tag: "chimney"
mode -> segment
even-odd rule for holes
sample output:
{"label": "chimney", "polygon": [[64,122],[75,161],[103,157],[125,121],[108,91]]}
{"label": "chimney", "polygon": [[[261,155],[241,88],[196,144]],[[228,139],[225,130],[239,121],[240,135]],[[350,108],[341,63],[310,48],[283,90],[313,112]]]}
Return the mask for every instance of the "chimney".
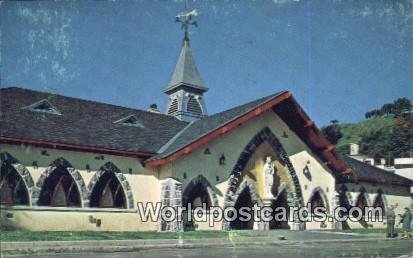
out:
{"label": "chimney", "polygon": [[350,155],[359,155],[359,145],[355,143],[350,143]]}
{"label": "chimney", "polygon": [[148,110],[146,110],[152,113],[156,113],[160,114],[160,112],[157,106],[157,104],[151,104]]}

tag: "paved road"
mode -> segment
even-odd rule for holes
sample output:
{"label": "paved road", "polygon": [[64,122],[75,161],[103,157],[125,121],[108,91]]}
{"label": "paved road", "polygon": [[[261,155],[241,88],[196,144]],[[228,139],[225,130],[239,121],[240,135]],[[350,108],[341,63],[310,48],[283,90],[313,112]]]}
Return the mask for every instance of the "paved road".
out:
{"label": "paved road", "polygon": [[64,258],[68,257],[79,258],[89,257],[92,258],[114,258],[133,257],[146,258],[163,257],[161,258],[174,257],[186,258],[193,257],[232,257],[234,258],[267,257],[347,257],[413,257],[413,240],[399,240],[390,241],[382,240],[377,240],[366,242],[357,242],[353,241],[346,243],[341,242],[325,243],[315,243],[307,242],[292,244],[279,244],[260,246],[248,246],[232,248],[228,247],[214,248],[174,249],[154,250],[144,250],[136,252],[128,253],[123,252],[119,253],[77,254],[70,254],[42,255],[37,257]]}

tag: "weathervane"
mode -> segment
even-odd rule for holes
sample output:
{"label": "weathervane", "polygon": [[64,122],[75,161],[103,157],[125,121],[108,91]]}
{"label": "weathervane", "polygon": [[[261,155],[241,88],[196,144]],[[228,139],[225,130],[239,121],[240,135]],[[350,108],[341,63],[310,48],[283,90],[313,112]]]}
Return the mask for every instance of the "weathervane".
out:
{"label": "weathervane", "polygon": [[184,41],[189,41],[188,32],[189,26],[191,25],[195,25],[193,26],[197,27],[197,23],[194,19],[198,14],[197,10],[196,9],[192,9],[194,10],[187,12],[183,12],[179,14],[175,17],[175,22],[179,22],[182,23],[181,28],[184,29],[185,34],[184,35]]}

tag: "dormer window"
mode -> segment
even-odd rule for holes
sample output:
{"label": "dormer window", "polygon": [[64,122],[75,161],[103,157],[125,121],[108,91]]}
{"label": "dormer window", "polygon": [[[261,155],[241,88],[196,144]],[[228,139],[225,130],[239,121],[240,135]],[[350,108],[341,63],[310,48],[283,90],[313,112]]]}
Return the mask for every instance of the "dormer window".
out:
{"label": "dormer window", "polygon": [[48,100],[44,99],[25,107],[22,108],[25,109],[35,112],[39,112],[52,114],[57,115],[61,115],[61,114]]}
{"label": "dormer window", "polygon": [[129,126],[132,126],[137,127],[144,128],[144,126],[134,115],[130,115],[126,117],[118,120],[113,123],[118,124]]}

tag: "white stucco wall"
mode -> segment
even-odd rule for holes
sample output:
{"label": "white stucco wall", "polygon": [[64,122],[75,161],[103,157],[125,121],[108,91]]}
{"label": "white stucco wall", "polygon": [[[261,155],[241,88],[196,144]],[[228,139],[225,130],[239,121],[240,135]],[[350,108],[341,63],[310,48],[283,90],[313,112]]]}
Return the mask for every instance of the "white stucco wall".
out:
{"label": "white stucco wall", "polygon": [[[133,206],[126,210],[120,209],[103,209],[84,207],[80,208],[73,208],[37,207],[37,204],[32,204],[32,208],[24,207],[14,209],[9,209],[6,211],[13,214],[13,219],[6,219],[5,215],[6,210],[3,209],[2,223],[10,223],[18,227],[30,230],[83,230],[117,230],[139,230],[144,231],[157,229],[157,223],[153,222],[142,222],[137,211],[137,202],[151,202],[155,203],[160,201],[160,186],[158,178],[158,171],[155,169],[149,169],[142,166],[141,160],[134,158],[110,155],[60,150],[45,148],[38,148],[30,146],[24,146],[8,145],[2,144],[0,147],[0,152],[7,152],[19,161],[18,162],[27,168],[30,173],[35,185],[41,176],[53,161],[61,157],[68,161],[80,174],[87,188],[92,178],[96,173],[105,163],[110,162],[116,166],[126,178],[130,186],[133,197]],[[103,224],[98,229],[95,224],[89,222],[89,216],[93,216],[101,219]],[[45,149],[49,155],[46,156],[41,154]],[[104,156],[104,160],[95,159],[100,156]],[[34,161],[37,162],[37,167],[32,166]],[[90,168],[90,171],[85,170],[87,164]],[[41,223],[36,223],[36,221],[41,221]]]}

